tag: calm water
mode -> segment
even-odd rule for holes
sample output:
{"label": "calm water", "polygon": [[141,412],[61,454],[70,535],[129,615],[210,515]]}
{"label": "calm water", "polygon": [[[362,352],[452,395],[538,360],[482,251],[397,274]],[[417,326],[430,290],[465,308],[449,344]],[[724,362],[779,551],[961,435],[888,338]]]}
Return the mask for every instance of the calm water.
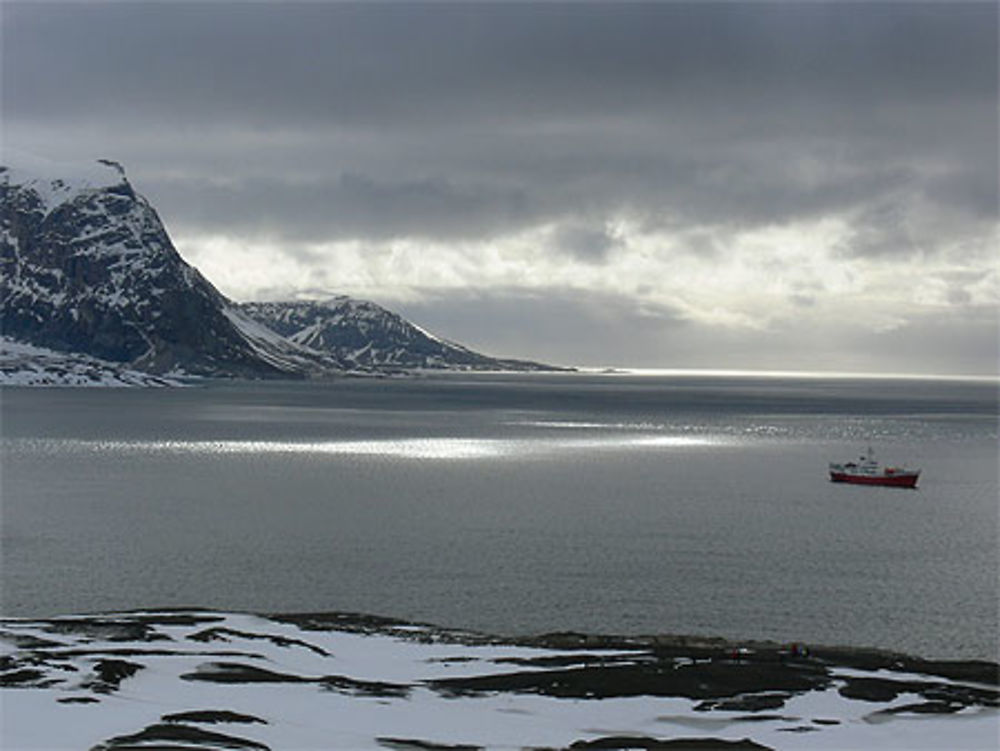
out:
{"label": "calm water", "polygon": [[[569,629],[621,633],[671,632],[881,646],[931,656],[996,658],[998,618],[998,482],[996,385],[946,382],[559,375],[446,377],[400,380],[351,380],[329,384],[232,384],[169,390],[5,389],[2,393],[2,610],[5,615],[35,615],[172,605],[260,611],[351,610],[510,634]],[[841,486],[826,481],[826,462],[855,457],[869,442],[883,460],[924,467],[919,491]]]}

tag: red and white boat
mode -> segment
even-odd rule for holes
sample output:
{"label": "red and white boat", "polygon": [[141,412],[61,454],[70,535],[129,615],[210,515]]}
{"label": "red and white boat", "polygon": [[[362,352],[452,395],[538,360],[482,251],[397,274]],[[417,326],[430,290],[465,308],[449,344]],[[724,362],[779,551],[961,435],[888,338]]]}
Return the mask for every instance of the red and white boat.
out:
{"label": "red and white boat", "polygon": [[920,474],[920,469],[910,469],[903,467],[883,467],[875,459],[870,446],[867,454],[860,457],[858,461],[852,461],[844,464],[834,463],[829,464],[830,478],[832,482],[839,482],[855,484],[915,488]]}

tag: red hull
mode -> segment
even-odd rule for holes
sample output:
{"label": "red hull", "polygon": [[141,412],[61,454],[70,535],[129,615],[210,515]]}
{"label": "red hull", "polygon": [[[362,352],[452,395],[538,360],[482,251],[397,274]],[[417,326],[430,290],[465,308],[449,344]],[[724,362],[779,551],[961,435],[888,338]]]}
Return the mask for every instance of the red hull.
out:
{"label": "red hull", "polygon": [[857,475],[831,471],[830,476],[831,481],[853,484],[911,488],[915,488],[919,477],[919,473],[902,473],[891,475]]}

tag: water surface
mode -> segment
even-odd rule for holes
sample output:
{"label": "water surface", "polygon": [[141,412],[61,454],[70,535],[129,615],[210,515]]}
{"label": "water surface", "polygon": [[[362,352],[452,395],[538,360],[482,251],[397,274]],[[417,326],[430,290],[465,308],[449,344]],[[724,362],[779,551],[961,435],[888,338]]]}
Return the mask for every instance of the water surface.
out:
{"label": "water surface", "polygon": [[[348,380],[319,384],[224,384],[165,390],[4,389],[2,393],[2,613],[41,616],[72,612],[181,605],[261,612],[351,610],[510,634],[560,630],[630,633],[670,632],[880,646],[926,655],[996,659],[998,540],[997,394],[995,384],[919,381],[534,375]],[[924,468],[917,491],[835,485],[826,481],[826,462],[851,458],[871,443],[882,459]]]}

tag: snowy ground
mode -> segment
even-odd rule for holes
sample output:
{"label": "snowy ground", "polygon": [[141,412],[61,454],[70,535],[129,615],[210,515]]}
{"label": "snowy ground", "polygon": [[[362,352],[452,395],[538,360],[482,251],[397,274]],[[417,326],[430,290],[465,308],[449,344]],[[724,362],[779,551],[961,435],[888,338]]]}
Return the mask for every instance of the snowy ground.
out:
{"label": "snowy ground", "polygon": [[120,365],[82,354],[58,352],[16,341],[8,337],[0,337],[0,385],[116,387],[131,386],[169,386],[180,385],[176,380],[127,369]]}
{"label": "snowy ground", "polygon": [[996,665],[985,663],[936,663],[848,650],[801,652],[760,644],[745,652],[720,642],[607,639],[565,636],[515,644],[474,635],[359,616],[345,615],[266,617],[198,611],[171,611],[1,622],[0,745],[3,749],[111,749],[556,748],[997,749],[1000,727]]}

